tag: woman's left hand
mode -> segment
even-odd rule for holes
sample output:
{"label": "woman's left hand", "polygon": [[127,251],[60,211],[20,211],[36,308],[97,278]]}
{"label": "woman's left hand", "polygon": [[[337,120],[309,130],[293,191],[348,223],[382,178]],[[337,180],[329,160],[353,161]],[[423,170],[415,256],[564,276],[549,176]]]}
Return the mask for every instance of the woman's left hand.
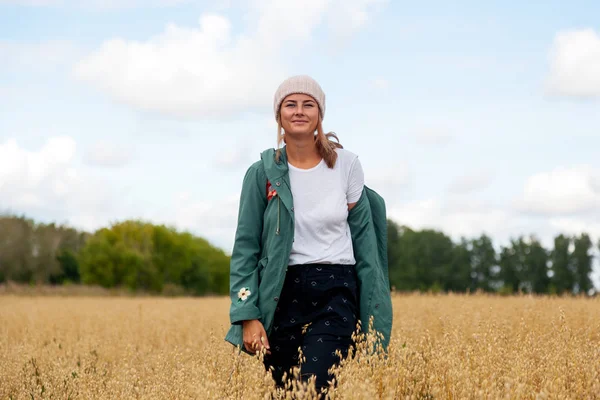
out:
{"label": "woman's left hand", "polygon": [[248,351],[258,353],[264,347],[266,350],[266,354],[271,354],[268,340],[266,332],[263,325],[257,318],[253,320],[249,320],[243,321],[243,339],[245,347]]}

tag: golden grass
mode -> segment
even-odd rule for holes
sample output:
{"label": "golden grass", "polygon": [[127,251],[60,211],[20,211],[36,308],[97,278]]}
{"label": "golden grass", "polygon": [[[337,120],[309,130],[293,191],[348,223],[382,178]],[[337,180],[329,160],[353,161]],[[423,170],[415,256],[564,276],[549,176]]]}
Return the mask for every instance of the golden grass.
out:
{"label": "golden grass", "polygon": [[[266,399],[273,388],[258,359],[234,352],[233,347],[223,340],[228,324],[228,298],[147,298],[0,296],[0,399]],[[481,295],[405,295],[394,297],[394,327],[389,357],[382,358],[368,352],[366,342],[360,346],[355,358],[342,367],[338,374],[339,385],[331,398],[340,399],[600,399],[600,299],[587,299],[535,297],[489,297]]]}

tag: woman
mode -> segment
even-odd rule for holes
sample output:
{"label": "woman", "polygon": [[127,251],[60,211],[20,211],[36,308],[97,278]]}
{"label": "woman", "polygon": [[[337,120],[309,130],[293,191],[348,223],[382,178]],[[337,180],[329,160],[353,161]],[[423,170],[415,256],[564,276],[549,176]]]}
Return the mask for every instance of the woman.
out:
{"label": "woman", "polygon": [[[346,356],[359,320],[364,331],[368,329],[369,318],[374,317],[374,329],[383,334],[383,346],[387,349],[392,321],[391,302],[387,272],[385,210],[382,199],[364,185],[363,170],[357,156],[330,139],[336,135],[323,133],[322,122],[325,112],[325,95],[318,83],[308,76],[294,76],[279,85],[274,97],[274,111],[278,126],[278,149],[266,149],[259,160],[247,169],[242,188],[237,229],[231,260],[230,282],[232,302],[230,312],[231,327],[225,339],[249,354],[265,351],[264,365],[271,370],[278,385],[282,385],[282,375],[301,363],[301,377],[315,376],[317,389],[327,387],[331,377],[327,370],[338,361],[337,349]],[[303,361],[299,362],[298,349],[302,349]]]}

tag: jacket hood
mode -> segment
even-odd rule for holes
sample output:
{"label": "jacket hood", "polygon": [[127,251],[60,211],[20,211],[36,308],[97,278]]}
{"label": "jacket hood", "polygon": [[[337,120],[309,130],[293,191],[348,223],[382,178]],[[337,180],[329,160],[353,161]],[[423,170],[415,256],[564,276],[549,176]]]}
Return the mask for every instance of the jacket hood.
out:
{"label": "jacket hood", "polygon": [[278,162],[275,159],[276,153],[276,149],[272,148],[264,150],[261,154],[261,158],[266,174],[269,178],[274,180],[283,176],[288,172],[287,159],[286,148],[285,146],[279,150],[281,150],[281,154],[280,159]]}

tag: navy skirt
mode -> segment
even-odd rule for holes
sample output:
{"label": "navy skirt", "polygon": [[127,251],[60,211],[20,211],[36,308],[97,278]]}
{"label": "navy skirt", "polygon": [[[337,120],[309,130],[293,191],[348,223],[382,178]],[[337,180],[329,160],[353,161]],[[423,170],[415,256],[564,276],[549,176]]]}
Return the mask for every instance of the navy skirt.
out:
{"label": "navy skirt", "polygon": [[349,347],[353,346],[352,335],[356,330],[358,311],[358,283],[354,265],[309,264],[288,267],[284,285],[274,318],[273,328],[269,337],[271,355],[266,355],[264,361],[265,367],[271,370],[277,386],[283,386],[283,373],[287,371],[288,377],[292,377],[290,369],[299,365],[298,349],[301,348],[304,360],[300,366],[302,381],[316,375],[316,389],[329,386],[328,380],[334,378],[327,370],[341,360],[335,351],[339,350],[344,358],[347,356]]}

